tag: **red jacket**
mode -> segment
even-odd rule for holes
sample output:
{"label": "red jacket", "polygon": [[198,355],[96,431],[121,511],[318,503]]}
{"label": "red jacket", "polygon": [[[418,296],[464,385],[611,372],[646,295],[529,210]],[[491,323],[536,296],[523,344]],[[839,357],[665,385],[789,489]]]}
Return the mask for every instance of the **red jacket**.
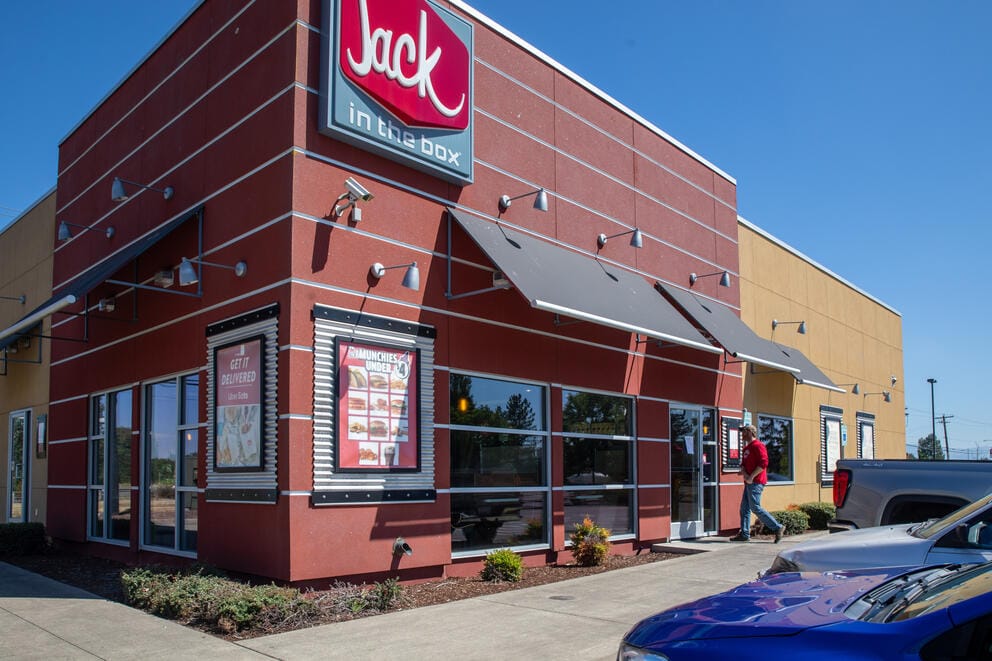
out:
{"label": "red jacket", "polygon": [[767,468],[769,463],[767,451],[765,446],[759,439],[754,439],[744,448],[742,456],[742,466],[744,475],[750,475],[756,468],[761,467],[762,471],[756,476],[752,482],[758,484],[767,484]]}

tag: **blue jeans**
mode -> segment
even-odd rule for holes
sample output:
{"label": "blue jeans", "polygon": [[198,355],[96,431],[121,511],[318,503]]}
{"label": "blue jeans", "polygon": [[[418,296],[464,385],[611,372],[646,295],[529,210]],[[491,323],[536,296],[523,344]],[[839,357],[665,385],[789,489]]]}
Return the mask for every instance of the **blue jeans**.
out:
{"label": "blue jeans", "polygon": [[782,528],[782,524],[772,517],[761,505],[761,496],[765,485],[755,483],[745,484],[740,506],[740,535],[746,538],[750,537],[751,512],[770,530],[774,532]]}

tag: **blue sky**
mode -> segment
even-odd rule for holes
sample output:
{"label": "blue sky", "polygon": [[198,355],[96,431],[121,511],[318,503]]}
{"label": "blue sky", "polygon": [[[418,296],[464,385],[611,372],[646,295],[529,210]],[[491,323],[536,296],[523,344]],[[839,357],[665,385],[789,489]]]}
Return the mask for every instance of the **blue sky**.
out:
{"label": "blue sky", "polygon": [[[739,214],[902,313],[908,444],[931,432],[929,376],[935,378],[936,415],[946,415],[953,459],[992,449],[992,411],[987,380],[992,374],[992,352],[988,351],[987,266],[992,221],[984,198],[992,189],[992,43],[984,33],[992,22],[992,3],[977,0],[837,2],[737,0],[644,0],[607,4],[597,0],[473,0],[470,4],[634,110],[738,180]],[[5,93],[0,108],[0,227],[55,186],[58,142],[196,4],[196,0],[156,0],[152,2],[41,0],[34,3],[0,2],[0,87]]]}

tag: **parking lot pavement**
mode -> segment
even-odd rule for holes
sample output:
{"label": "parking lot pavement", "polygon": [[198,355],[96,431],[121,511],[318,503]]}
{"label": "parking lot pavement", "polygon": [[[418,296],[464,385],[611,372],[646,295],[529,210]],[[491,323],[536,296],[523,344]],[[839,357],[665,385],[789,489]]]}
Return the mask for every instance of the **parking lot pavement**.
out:
{"label": "parking lot pavement", "polygon": [[236,642],[228,642],[0,562],[0,659],[162,659],[187,658],[220,659],[308,659],[312,658],[438,660],[542,659],[595,660],[614,659],[620,638],[636,621],[652,613],[750,581],[769,565],[777,550],[821,533],[785,538],[779,547],[769,542],[731,543],[719,538],[669,544],[666,549],[690,552],[682,557],[551,584]]}

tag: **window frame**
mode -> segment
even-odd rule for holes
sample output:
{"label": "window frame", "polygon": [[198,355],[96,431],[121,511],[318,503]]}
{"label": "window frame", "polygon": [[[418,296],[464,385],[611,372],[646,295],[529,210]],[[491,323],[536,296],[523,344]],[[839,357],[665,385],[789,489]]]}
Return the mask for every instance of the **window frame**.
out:
{"label": "window frame", "polygon": [[[562,437],[562,483],[561,490],[566,498],[568,494],[595,492],[624,491],[629,493],[629,509],[630,531],[610,535],[610,541],[617,541],[637,538],[638,529],[637,502],[637,401],[635,396],[601,390],[561,386],[562,429],[554,431],[553,435]],[[585,485],[570,485],[565,483],[566,472],[564,452],[566,442],[570,439],[596,442],[601,441],[616,441],[628,444],[628,481],[622,483],[608,482]],[[626,401],[629,413],[628,422],[628,434],[599,434],[588,432],[565,431],[564,415],[569,393],[597,395]],[[565,546],[570,548],[569,529],[565,512],[567,506],[563,497],[562,513],[565,524]],[[596,520],[597,525],[603,523]]]}
{"label": "window frame", "polygon": [[772,479],[773,471],[767,470],[768,482],[767,486],[771,486],[795,484],[796,477],[795,452],[795,420],[791,417],[772,414],[760,413],[756,415],[759,434],[759,438],[768,449],[768,442],[762,430],[764,420],[780,420],[788,423],[789,430],[788,449],[788,455],[791,474],[787,479],[780,480]]}
{"label": "window frame", "polygon": [[[451,496],[458,494],[494,494],[541,493],[544,497],[544,542],[510,546],[514,551],[521,552],[550,549],[552,545],[552,527],[551,510],[552,506],[551,463],[552,442],[551,421],[551,387],[544,382],[465,370],[450,370],[448,386],[449,399],[451,394],[452,376],[461,376],[473,379],[485,379],[505,382],[522,386],[533,386],[541,389],[544,418],[544,429],[518,429],[506,427],[477,426],[451,423],[451,411],[455,404],[452,398],[448,406],[449,458],[455,432],[465,431],[543,437],[544,444],[543,457],[543,485],[533,486],[512,486],[450,487],[448,491]],[[493,550],[505,547],[501,545],[495,545],[488,548],[458,550],[451,548],[452,559],[484,556]],[[453,469],[449,465],[449,472]]]}
{"label": "window frame", "polygon": [[[207,423],[200,419],[200,403],[204,395],[205,380],[199,369],[141,383],[142,407],[140,458],[141,462],[140,487],[141,498],[140,511],[139,549],[192,558],[197,558],[197,549],[181,549],[181,533],[185,522],[183,516],[183,494],[195,493],[198,510],[204,489],[198,482],[200,455]],[[174,484],[173,543],[171,547],[150,543],[148,539],[150,521],[149,512],[150,501],[149,492],[152,428],[153,421],[152,408],[154,399],[150,393],[155,386],[172,382],[176,387],[175,426],[175,448],[176,452]],[[185,435],[188,430],[196,433],[197,454],[193,485],[182,485],[184,467],[183,456]],[[186,386],[190,377],[196,377],[197,387],[195,421],[191,423],[184,421],[188,401]]]}
{"label": "window frame", "polygon": [[[133,506],[130,507],[129,530],[127,539],[112,538],[112,525],[109,510],[112,467],[116,467],[116,461],[111,461],[112,451],[117,449],[116,429],[117,397],[126,392],[130,398],[130,415],[128,441],[130,445],[128,471],[129,477],[133,468],[134,458],[134,438],[135,430],[133,426],[135,400],[134,387],[114,388],[93,393],[87,397],[86,472],[86,540],[126,547],[131,545],[131,534],[135,520]],[[95,514],[93,499],[94,495],[103,492],[103,510],[102,535],[93,534]],[[102,483],[95,483],[93,442],[97,440],[102,441]],[[104,421],[102,434],[95,428],[94,403],[99,398],[105,398],[103,411]],[[127,495],[133,505],[133,480],[129,480]],[[116,489],[120,492],[120,483],[115,481]]]}

